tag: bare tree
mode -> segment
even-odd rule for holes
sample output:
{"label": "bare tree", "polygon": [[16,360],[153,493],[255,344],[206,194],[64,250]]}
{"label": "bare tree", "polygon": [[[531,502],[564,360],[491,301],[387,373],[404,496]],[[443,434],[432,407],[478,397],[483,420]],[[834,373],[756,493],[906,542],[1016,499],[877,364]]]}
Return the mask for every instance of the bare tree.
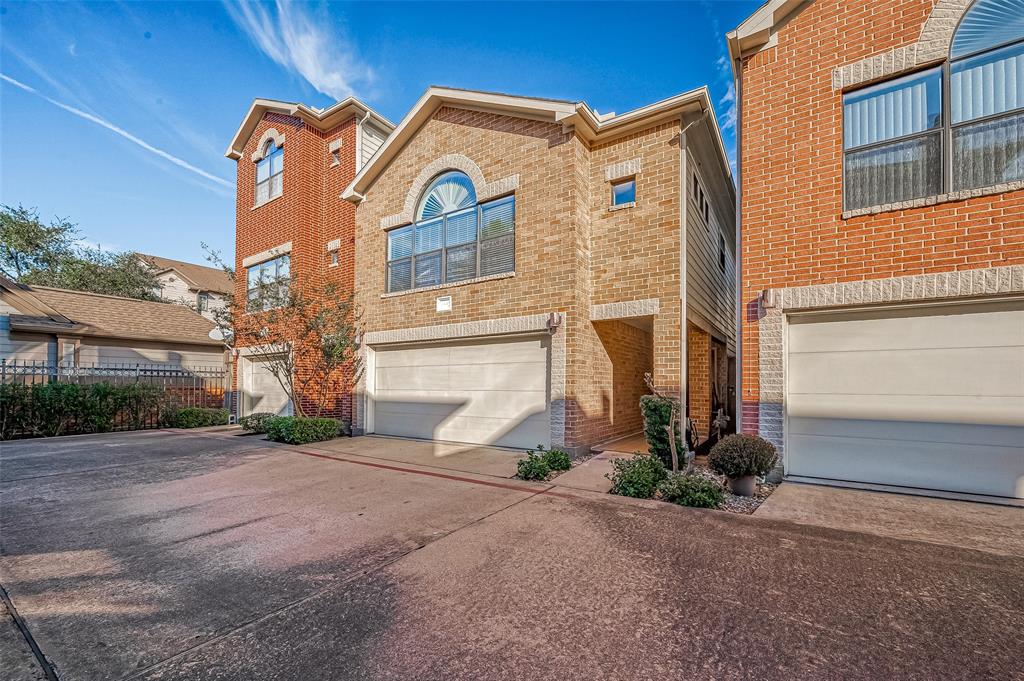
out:
{"label": "bare tree", "polygon": [[[647,371],[644,375],[645,383],[650,392],[660,399],[667,401],[671,405],[669,421],[665,428],[667,434],[671,457],[672,473],[679,473],[679,456],[676,446],[676,431],[680,413],[679,401],[670,396],[664,394],[655,387],[651,373]],[[683,473],[687,475],[692,472],[694,453],[689,450],[686,443],[685,433],[691,430],[688,417],[683,432],[684,436],[682,440],[684,450],[685,466]]]}

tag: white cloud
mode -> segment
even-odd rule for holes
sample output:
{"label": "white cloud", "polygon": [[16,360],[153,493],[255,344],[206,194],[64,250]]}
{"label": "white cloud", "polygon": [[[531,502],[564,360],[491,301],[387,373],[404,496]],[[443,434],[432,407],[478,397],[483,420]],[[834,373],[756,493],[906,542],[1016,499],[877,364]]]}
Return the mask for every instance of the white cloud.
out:
{"label": "white cloud", "polygon": [[68,50],[69,54],[73,57],[77,57],[77,45],[74,41],[68,45]]}
{"label": "white cloud", "polygon": [[245,0],[239,3],[226,2],[225,6],[230,16],[266,55],[283,67],[302,77],[318,91],[338,100],[354,95],[361,87],[369,84],[373,77],[372,70],[357,57],[353,44],[345,38],[331,31],[331,18],[323,7],[313,13],[309,12],[306,5],[277,0],[272,11],[265,5]]}
{"label": "white cloud", "polygon": [[166,160],[175,165],[204,178],[220,187],[232,189],[234,185],[226,180],[203,170],[165,151],[153,146],[125,130],[98,116],[55,100],[41,93],[33,88],[0,72],[0,79],[24,91],[32,94],[67,112],[100,126],[120,136],[147,151]]}

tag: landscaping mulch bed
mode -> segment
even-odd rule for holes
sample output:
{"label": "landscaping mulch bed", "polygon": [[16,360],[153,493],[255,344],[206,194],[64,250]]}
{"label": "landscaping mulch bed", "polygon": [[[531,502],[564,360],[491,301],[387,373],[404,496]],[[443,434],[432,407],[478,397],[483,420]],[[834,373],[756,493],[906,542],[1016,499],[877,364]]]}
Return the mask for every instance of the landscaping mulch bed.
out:
{"label": "landscaping mulch bed", "polygon": [[[718,510],[742,514],[752,514],[772,493],[776,489],[776,485],[764,483],[758,485],[754,496],[746,497],[735,495],[728,492],[726,479],[716,474],[707,467],[706,458],[701,457],[695,461],[694,474],[717,481],[726,489],[724,501]],[[702,462],[700,458],[706,459]]]}

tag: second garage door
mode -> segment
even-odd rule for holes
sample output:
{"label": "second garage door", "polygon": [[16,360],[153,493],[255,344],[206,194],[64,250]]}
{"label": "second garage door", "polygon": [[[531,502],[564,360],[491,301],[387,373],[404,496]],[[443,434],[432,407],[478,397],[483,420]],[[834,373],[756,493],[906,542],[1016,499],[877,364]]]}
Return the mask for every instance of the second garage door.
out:
{"label": "second garage door", "polygon": [[792,475],[1017,498],[1024,498],[1024,302],[1004,302],[897,309],[790,317],[787,336],[786,454],[788,474]]}
{"label": "second garage door", "polygon": [[286,391],[270,369],[270,360],[266,357],[254,356],[245,359],[243,381],[244,392],[243,401],[243,415],[255,413],[272,413],[278,415],[292,415],[291,402]]}
{"label": "second garage door", "polygon": [[549,394],[549,337],[545,336],[474,340],[451,343],[375,348],[373,403],[373,431],[381,434],[459,442],[527,448],[550,442]]}

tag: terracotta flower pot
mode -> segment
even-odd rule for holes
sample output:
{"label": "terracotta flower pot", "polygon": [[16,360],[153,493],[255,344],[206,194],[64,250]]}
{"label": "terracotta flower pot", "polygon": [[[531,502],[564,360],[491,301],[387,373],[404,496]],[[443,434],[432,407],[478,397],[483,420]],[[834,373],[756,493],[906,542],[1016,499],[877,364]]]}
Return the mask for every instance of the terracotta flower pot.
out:
{"label": "terracotta flower pot", "polygon": [[729,486],[732,493],[739,496],[749,497],[754,495],[756,491],[756,480],[754,476],[741,476],[743,477],[729,479]]}

